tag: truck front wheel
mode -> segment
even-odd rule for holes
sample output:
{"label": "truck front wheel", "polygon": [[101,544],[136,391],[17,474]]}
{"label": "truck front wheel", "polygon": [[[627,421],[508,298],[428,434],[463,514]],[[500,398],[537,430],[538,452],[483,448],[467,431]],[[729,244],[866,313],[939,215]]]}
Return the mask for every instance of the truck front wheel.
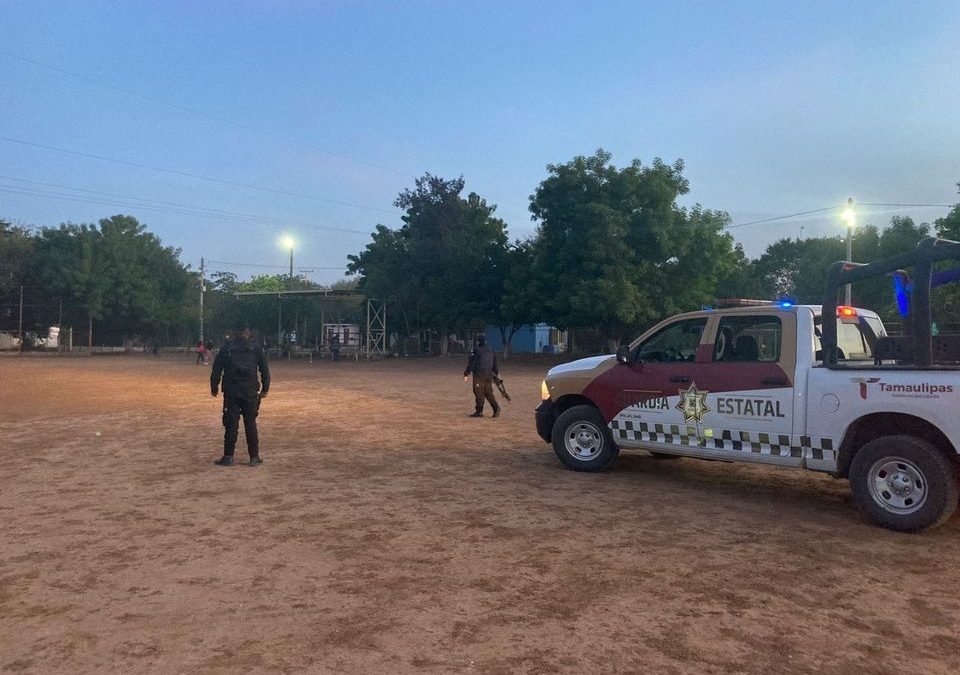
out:
{"label": "truck front wheel", "polygon": [[912,436],[897,435],[878,438],[864,445],[853,458],[849,473],[852,494],[855,504],[873,522],[889,529],[900,531],[917,531],[933,528],[947,521],[957,508],[959,492],[955,468],[945,455],[929,442]]}
{"label": "truck front wheel", "polygon": [[594,472],[603,470],[610,466],[620,451],[615,445],[610,432],[597,409],[588,405],[577,405],[563,412],[554,423],[552,433],[552,445],[559,459],[566,467],[574,470]]}

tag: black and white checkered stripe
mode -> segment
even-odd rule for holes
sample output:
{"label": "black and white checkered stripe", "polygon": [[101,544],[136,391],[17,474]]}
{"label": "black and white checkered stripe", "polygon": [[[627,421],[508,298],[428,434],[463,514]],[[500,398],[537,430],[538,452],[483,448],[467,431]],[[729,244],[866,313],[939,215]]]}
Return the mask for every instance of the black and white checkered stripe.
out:
{"label": "black and white checkered stripe", "polygon": [[653,423],[614,419],[609,426],[616,440],[655,443],[712,449],[733,452],[752,453],[783,457],[806,458],[816,460],[832,460],[836,458],[833,440],[829,438],[815,438],[808,436],[794,436],[768,433],[705,428],[702,441],[698,435],[696,427],[684,425]]}

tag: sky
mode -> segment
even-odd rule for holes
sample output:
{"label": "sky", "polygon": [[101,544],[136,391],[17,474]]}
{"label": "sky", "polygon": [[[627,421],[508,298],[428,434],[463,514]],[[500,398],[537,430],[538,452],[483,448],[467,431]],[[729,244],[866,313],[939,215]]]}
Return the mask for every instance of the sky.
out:
{"label": "sky", "polygon": [[[440,2],[283,1],[123,2],[0,0],[0,218],[35,227],[99,220],[119,212],[134,215],[191,265],[240,274],[283,273],[289,255],[278,243],[285,234],[293,237],[295,270],[322,284],[342,278],[347,256],[364,248],[375,225],[400,226],[395,197],[424,172],[466,179],[466,188],[496,204],[514,239],[534,233],[527,201],[551,165],[604,147],[618,163],[684,160],[691,189],[681,202],[729,212],[735,237],[753,257],[781,237],[818,236],[843,232],[838,210],[751,225],[753,221],[838,205],[853,197],[858,204],[955,204],[960,175],[960,2],[943,2]],[[897,213],[928,223],[950,210],[946,206],[858,206],[858,220],[883,226]]]}

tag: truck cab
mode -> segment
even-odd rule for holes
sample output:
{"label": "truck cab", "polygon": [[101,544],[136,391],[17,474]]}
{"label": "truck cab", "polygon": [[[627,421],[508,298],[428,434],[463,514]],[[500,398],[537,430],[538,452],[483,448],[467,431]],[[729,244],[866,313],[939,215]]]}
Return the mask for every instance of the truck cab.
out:
{"label": "truck cab", "polygon": [[[956,414],[960,400],[960,349],[955,355],[926,333],[933,346],[928,352],[914,349],[923,336],[890,337],[877,313],[866,308],[837,305],[836,294],[851,271],[863,278],[889,273],[889,260],[867,265],[837,264],[828,279],[824,305],[741,300],[671,317],[652,327],[615,354],[584,359],[552,368],[541,385],[542,402],[536,413],[537,431],[569,469],[595,472],[609,467],[621,449],[644,449],[658,456],[750,462],[827,472],[839,478],[850,478],[856,504],[876,523],[897,530],[921,530],[945,521],[958,505],[956,467],[960,420]],[[960,257],[960,244],[932,239],[940,244],[920,244],[919,257],[938,249]],[[921,292],[908,325],[930,322]],[[892,269],[897,270],[908,260],[900,257]],[[922,285],[915,272],[910,287]]]}

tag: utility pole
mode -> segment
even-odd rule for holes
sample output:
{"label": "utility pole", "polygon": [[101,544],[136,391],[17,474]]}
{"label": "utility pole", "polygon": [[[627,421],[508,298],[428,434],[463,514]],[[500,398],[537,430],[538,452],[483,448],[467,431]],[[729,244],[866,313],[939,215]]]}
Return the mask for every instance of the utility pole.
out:
{"label": "utility pole", "polygon": [[18,354],[22,352],[24,338],[23,333],[23,285],[20,285],[19,302],[19,314],[18,331],[19,337]]}
{"label": "utility pole", "polygon": [[291,245],[290,249],[289,262],[289,277],[292,281],[293,277],[293,248]]}
{"label": "utility pole", "polygon": [[200,273],[200,303],[199,307],[200,311],[199,334],[200,342],[204,342],[204,303],[205,281],[204,257],[201,258]]}
{"label": "utility pole", "polygon": [[[844,212],[843,217],[847,224],[846,255],[846,260],[852,263],[852,243],[853,231],[856,221],[856,214],[852,197],[847,200],[847,206]],[[852,304],[851,291],[851,284],[845,284],[845,305],[849,306]]]}

